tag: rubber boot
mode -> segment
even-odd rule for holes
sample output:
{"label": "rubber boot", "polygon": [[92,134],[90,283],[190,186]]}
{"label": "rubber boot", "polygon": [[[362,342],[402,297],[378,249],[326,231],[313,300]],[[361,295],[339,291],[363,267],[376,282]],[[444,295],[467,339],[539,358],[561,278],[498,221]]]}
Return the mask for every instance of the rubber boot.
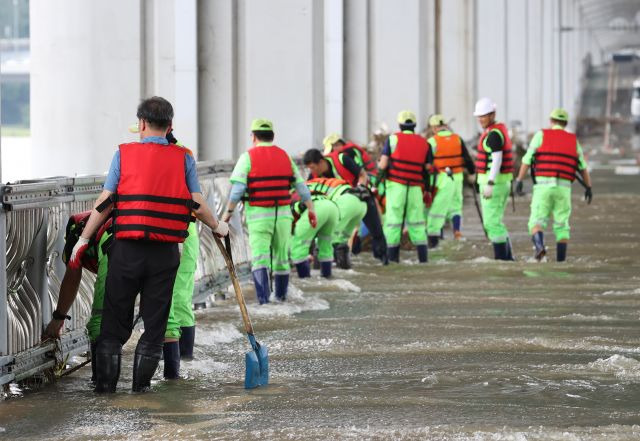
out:
{"label": "rubber boot", "polygon": [[335,249],[336,266],[341,269],[351,269],[352,267],[350,259],[350,250],[348,244],[339,244]]}
{"label": "rubber boot", "polygon": [[264,304],[269,303],[270,291],[270,287],[268,270],[265,268],[261,268],[261,269],[253,271],[252,274],[256,292],[257,298],[259,304]]}
{"label": "rubber boot", "polygon": [[537,261],[541,261],[546,254],[546,250],[544,244],[544,237],[542,231],[539,231],[532,236],[532,241],[535,247],[535,252],[534,256]]}
{"label": "rubber boot", "polygon": [[398,245],[393,247],[388,247],[387,250],[388,261],[391,262],[399,263],[399,253],[400,249]]}
{"label": "rubber boot", "polygon": [[289,280],[289,274],[275,274],[275,294],[277,299],[284,302],[286,299],[287,292]]}
{"label": "rubber boot", "polygon": [[161,345],[151,344],[139,339],[134,355],[133,374],[132,392],[145,392],[151,387],[151,380],[156,371],[163,352],[163,346]]}
{"label": "rubber boot", "polygon": [[417,245],[417,249],[418,259],[420,263],[426,263],[428,260],[428,250],[427,245]]}
{"label": "rubber boot", "polygon": [[440,238],[437,236],[428,236],[428,244],[429,248],[433,249],[437,247],[439,243]]}
{"label": "rubber boot", "polygon": [[311,269],[309,259],[304,261],[296,264],[296,270],[299,278],[306,278],[310,277],[311,273],[310,274]]}
{"label": "rubber boot", "polygon": [[510,239],[507,239],[507,253],[505,261],[506,260],[511,261],[515,261],[515,259],[513,255],[512,246]]}
{"label": "rubber boot", "polygon": [[556,251],[557,253],[557,261],[560,262],[564,262],[566,259],[568,243],[566,242],[558,242]]}
{"label": "rubber boot", "polygon": [[90,351],[91,359],[92,374],[90,382],[91,381],[95,386],[97,376],[96,375],[96,346],[97,346],[96,342],[92,342],[91,345],[91,353]]}
{"label": "rubber boot", "polygon": [[505,242],[503,243],[493,243],[494,253],[494,259],[497,260],[507,260],[507,243]]}
{"label": "rubber boot", "polygon": [[374,258],[379,259],[383,265],[388,265],[389,261],[388,256],[388,249],[384,235],[372,241],[372,249]]}
{"label": "rubber boot", "polygon": [[180,361],[180,343],[177,341],[173,342],[164,342],[163,348],[164,370],[164,379],[179,379]]}
{"label": "rubber boot", "polygon": [[96,349],[96,377],[95,392],[100,393],[114,393],[116,390],[116,386],[119,378],[121,365],[121,354],[122,346],[119,342],[111,340],[103,340],[98,343]]}
{"label": "rubber boot", "polygon": [[321,262],[321,276],[325,278],[330,278],[332,274],[332,262],[328,261],[324,262]]}
{"label": "rubber boot", "polygon": [[459,215],[454,215],[452,218],[452,227],[455,239],[459,239],[462,237],[461,228],[461,216]]}
{"label": "rubber boot", "polygon": [[444,240],[444,228],[441,228],[440,235],[440,237],[439,238],[443,240]]}
{"label": "rubber boot", "polygon": [[353,240],[351,250],[354,255],[358,255],[362,250],[362,243],[359,234],[356,234]]}
{"label": "rubber boot", "polygon": [[180,355],[181,359],[188,360],[193,360],[193,352],[195,340],[195,334],[196,326],[190,326],[188,327],[181,327],[181,336],[179,342]]}

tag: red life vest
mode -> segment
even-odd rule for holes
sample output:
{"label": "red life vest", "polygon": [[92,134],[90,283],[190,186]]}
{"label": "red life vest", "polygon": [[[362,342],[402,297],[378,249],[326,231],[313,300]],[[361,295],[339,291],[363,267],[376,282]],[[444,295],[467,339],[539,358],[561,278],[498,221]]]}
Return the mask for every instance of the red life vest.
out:
{"label": "red life vest", "polygon": [[245,199],[252,206],[271,207],[287,205],[291,204],[291,197],[290,192],[291,184],[294,180],[294,174],[289,155],[282,149],[274,145],[272,146],[258,146],[250,148],[248,153],[251,161],[251,169],[248,176],[247,183],[247,195]]}
{"label": "red life vest", "polygon": [[330,163],[332,165],[333,169],[334,178],[342,179],[348,182],[350,185],[355,186],[358,180],[358,176],[356,176],[343,165],[340,159],[340,155],[345,154],[339,151],[335,151],[325,156],[325,157]]}
{"label": "red life vest", "polygon": [[354,143],[349,141],[343,146],[337,149],[340,153],[344,153],[350,150],[355,150],[355,155],[360,157],[362,160],[363,166],[366,171],[371,174],[376,174],[376,165],[367,152],[361,147]]}
{"label": "red life vest", "polygon": [[512,147],[512,142],[508,134],[508,130],[504,124],[500,123],[494,123],[485,129],[479,140],[477,148],[478,152],[476,163],[476,171],[480,174],[486,174],[490,168],[491,160],[491,153],[488,153],[484,150],[483,145],[486,138],[493,129],[497,129],[502,133],[504,140],[502,163],[500,169],[500,173],[513,173],[514,167],[514,161]]}
{"label": "red life vest", "polygon": [[544,129],[542,144],[536,151],[534,156],[533,171],[535,177],[541,176],[562,178],[574,182],[578,164],[577,139],[576,135],[560,129]]}
{"label": "red life vest", "polygon": [[113,198],[115,204],[113,212],[114,220],[114,231],[116,239],[149,240],[163,242],[183,242],[188,235],[187,229],[189,222],[193,220],[191,213],[194,203],[185,180],[185,163],[186,149],[173,145],[134,142],[120,145],[120,179],[116,193]]}
{"label": "red life vest", "polygon": [[451,169],[452,173],[458,173],[463,171],[464,161],[462,153],[462,143],[460,138],[457,134],[453,134],[446,136],[441,136],[437,134],[433,136],[436,142],[436,152],[434,158],[434,166],[440,171],[445,171],[448,166]]}
{"label": "red life vest", "polygon": [[394,182],[412,186],[424,186],[424,181],[425,163],[426,163],[429,146],[425,138],[419,135],[399,132],[396,135],[398,139],[396,149],[391,153],[389,166],[388,179]]}

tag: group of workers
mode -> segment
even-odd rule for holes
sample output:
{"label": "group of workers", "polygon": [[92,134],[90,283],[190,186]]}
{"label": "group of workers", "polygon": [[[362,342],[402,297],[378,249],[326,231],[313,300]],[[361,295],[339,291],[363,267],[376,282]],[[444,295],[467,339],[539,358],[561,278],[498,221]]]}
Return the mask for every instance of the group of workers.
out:
{"label": "group of workers", "polygon": [[[160,96],[144,100],[137,110],[139,142],[120,145],[113,158],[103,190],[91,212],[69,224],[81,227],[67,253],[67,271],[62,283],[58,304],[44,335],[58,337],[77,292],[83,266],[97,272],[92,317],[87,325],[92,344],[93,379],[96,392],[114,392],[120,373],[121,350],[133,331],[135,299],[140,294],[140,315],[145,329],[135,349],[132,390],[146,391],[160,359],[164,358],[164,378],[179,378],[180,358],[192,358],[195,327],[192,305],[193,284],[199,246],[195,218],[220,237],[229,234],[228,224],[239,203],[244,203],[252,260],[252,276],[259,304],[269,303],[273,291],[276,300],[286,301],[291,261],[299,278],[310,277],[312,265],[317,263],[322,277],[331,277],[332,267],[351,268],[351,255],[361,252],[361,236],[370,235],[373,255],[384,264],[399,262],[401,238],[405,228],[421,262],[428,262],[428,249],[438,246],[445,223],[450,221],[455,239],[462,238],[463,183],[472,181],[463,174],[475,175],[481,203],[483,229],[493,245],[495,260],[515,260],[503,216],[512,187],[515,158],[507,127],[496,121],[496,106],[488,97],[477,101],[474,113],[483,130],[478,143],[475,163],[460,136],[452,132],[441,115],[430,116],[428,123],[431,134],[428,138],[416,133],[417,117],[409,110],[398,114],[399,131],[387,138],[376,165],[366,150],[334,133],[323,139],[324,152],[314,148],[304,152],[303,161],[310,174],[305,180],[287,152],[274,144],[275,133],[272,121],[258,118],[251,123],[252,146],[240,156],[230,178],[232,185],[226,210],[219,221],[205,203],[198,181],[193,155],[172,136],[173,107]],[[565,130],[569,117],[564,109],[554,109],[550,115],[551,127],[535,133],[516,179],[515,193],[523,195],[523,180],[530,168],[534,183],[529,228],[538,261],[546,255],[543,232],[552,217],[557,243],[557,261],[566,260],[571,205],[571,185],[579,172],[587,201],[592,202],[591,181],[577,137]]]}

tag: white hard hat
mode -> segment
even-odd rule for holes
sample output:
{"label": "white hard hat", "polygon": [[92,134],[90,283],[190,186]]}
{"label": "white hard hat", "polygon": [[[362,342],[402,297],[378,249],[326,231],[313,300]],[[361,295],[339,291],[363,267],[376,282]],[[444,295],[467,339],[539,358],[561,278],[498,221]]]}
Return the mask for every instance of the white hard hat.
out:
{"label": "white hard hat", "polygon": [[484,97],[477,101],[475,105],[475,109],[473,115],[476,116],[483,116],[491,113],[496,111],[496,104],[489,98]]}

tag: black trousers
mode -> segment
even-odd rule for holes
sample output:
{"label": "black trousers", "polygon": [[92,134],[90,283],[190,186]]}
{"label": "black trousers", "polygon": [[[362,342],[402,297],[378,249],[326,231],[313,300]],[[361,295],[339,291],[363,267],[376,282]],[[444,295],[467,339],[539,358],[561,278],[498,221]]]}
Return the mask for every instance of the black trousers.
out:
{"label": "black trousers", "polygon": [[139,341],[162,348],[171,305],[173,288],[180,260],[178,247],[176,243],[136,240],[114,240],[108,252],[108,266],[101,326],[101,334],[97,341],[117,341],[123,344],[130,338],[133,328],[135,300],[140,292],[140,310],[145,330]]}

